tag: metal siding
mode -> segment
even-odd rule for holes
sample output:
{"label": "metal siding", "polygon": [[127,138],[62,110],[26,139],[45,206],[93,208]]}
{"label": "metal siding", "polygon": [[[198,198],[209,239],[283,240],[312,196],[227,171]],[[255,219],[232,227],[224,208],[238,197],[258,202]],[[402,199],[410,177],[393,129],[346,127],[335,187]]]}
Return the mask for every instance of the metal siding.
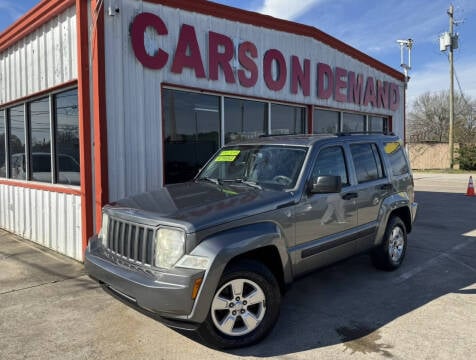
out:
{"label": "metal siding", "polygon": [[17,99],[22,98],[75,79],[77,77],[76,20],[75,7],[71,7],[61,14],[0,54],[0,105]]}
{"label": "metal siding", "polygon": [[39,244],[50,248],[63,254],[78,260],[82,261],[81,226],[81,201],[80,196],[11,186],[0,184],[0,227]]}
{"label": "metal siding", "polygon": [[[161,83],[167,83],[217,92],[271,100],[315,105],[374,114],[391,115],[394,120],[394,131],[403,137],[403,84],[394,78],[313,38],[277,31],[217,18],[207,15],[184,11],[142,1],[124,0],[115,2],[120,8],[120,15],[105,16],[105,38],[108,148],[109,197],[111,201],[162,185],[162,134]],[[212,31],[226,35],[235,41],[252,41],[258,49],[258,82],[252,89],[239,86],[238,80],[234,85],[226,83],[221,70],[217,81],[196,78],[191,69],[185,69],[182,74],[175,74],[170,71],[175,49],[182,23],[194,26],[201,52],[203,65],[208,75],[208,32]],[[317,62],[329,64],[332,68],[339,67],[381,80],[400,84],[400,106],[397,112],[349,103],[339,103],[332,99],[324,100],[317,98]],[[136,58],[132,50],[129,31],[130,25],[135,16],[142,12],[150,12],[158,15],[166,24],[169,34],[150,40],[169,54],[168,62],[162,70],[145,69]],[[263,76],[263,55],[267,49],[278,49],[287,60],[287,80],[282,91],[272,91],[267,88]],[[311,96],[290,93],[290,68],[292,55],[298,56],[301,61],[311,59]]]}

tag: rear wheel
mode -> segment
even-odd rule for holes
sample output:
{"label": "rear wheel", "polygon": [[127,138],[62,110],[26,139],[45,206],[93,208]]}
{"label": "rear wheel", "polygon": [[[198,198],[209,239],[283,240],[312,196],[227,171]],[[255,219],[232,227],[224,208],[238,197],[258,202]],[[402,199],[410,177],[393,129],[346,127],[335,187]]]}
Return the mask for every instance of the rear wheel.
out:
{"label": "rear wheel", "polygon": [[269,333],[275,324],[279,315],[281,296],[280,290],[277,280],[268,268],[259,262],[246,260],[239,263],[231,265],[224,273],[211,303],[208,317],[204,324],[200,327],[199,332],[206,342],[217,348],[231,348],[247,346],[259,341]]}
{"label": "rear wheel", "polygon": [[405,255],[407,244],[407,239],[406,226],[399,216],[393,216],[388,221],[382,244],[371,252],[372,262],[377,268],[389,271],[397,269],[403,261]]}

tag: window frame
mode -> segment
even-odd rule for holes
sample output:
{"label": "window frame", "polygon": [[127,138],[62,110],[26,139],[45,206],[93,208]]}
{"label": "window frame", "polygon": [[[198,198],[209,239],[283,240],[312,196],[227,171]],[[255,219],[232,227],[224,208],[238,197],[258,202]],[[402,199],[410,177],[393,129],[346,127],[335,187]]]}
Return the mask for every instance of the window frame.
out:
{"label": "window frame", "polygon": [[344,162],[344,166],[346,173],[347,177],[347,181],[346,183],[342,182],[342,186],[343,188],[352,185],[351,174],[350,170],[349,163],[346,152],[346,148],[345,144],[337,143],[339,144],[332,144],[326,145],[318,149],[318,150],[315,156],[314,155],[313,163],[311,167],[309,175],[308,182],[313,180],[314,174],[314,169],[316,168],[317,164],[318,158],[322,151],[331,148],[339,147],[341,149],[342,155]]}
{"label": "window frame", "polygon": [[[264,119],[265,129],[264,135],[268,135],[272,134],[273,125],[272,112],[272,105],[282,105],[302,109],[304,114],[303,125],[303,134],[309,133],[309,126],[308,122],[309,118],[309,111],[310,107],[303,104],[290,103],[263,99],[255,97],[238,96],[233,94],[224,93],[209,91],[200,91],[196,89],[172,85],[173,84],[163,84],[161,88],[161,95],[162,103],[161,107],[162,115],[162,144],[165,144],[166,134],[166,125],[165,108],[163,100],[164,91],[176,91],[186,93],[192,93],[204,95],[218,96],[220,105],[219,109],[220,127],[219,141],[218,148],[219,148],[231,142],[226,143],[226,108],[225,103],[227,98],[233,100],[239,100],[262,103],[266,105],[266,118]],[[165,161],[162,165],[163,177],[164,184],[169,184],[171,183],[166,181],[166,165]],[[163,147],[163,160],[166,156],[165,151],[165,147]]]}
{"label": "window frame", "polygon": [[[0,181],[5,181],[12,182],[21,181],[17,184],[25,184],[21,186],[37,188],[39,186],[58,186],[62,187],[67,186],[79,189],[82,184],[74,184],[58,183],[59,171],[57,167],[56,155],[57,156],[56,140],[57,133],[56,129],[57,117],[55,106],[55,100],[57,95],[74,90],[78,91],[78,87],[75,83],[74,86],[66,86],[50,92],[45,92],[18,102],[14,102],[0,108],[0,121],[2,121],[2,112],[5,129],[5,160],[6,172],[5,177],[0,177]],[[31,135],[32,127],[32,117],[30,113],[32,103],[46,98],[48,98],[48,112],[49,110],[48,120],[50,139],[50,152],[51,181],[46,181],[33,180]],[[10,140],[11,132],[10,109],[21,106],[23,110],[25,141],[25,170],[26,174],[25,179],[16,179],[11,177],[11,155]],[[75,100],[75,105],[78,110],[77,129],[78,127],[78,147],[81,140],[79,136],[80,121],[79,114],[79,95]],[[79,171],[79,178],[81,178],[81,165]],[[78,149],[78,156],[80,156],[80,149]],[[81,159],[78,162],[80,166]]]}
{"label": "window frame", "polygon": [[[349,149],[351,160],[352,158],[353,169],[355,173],[355,179],[358,184],[362,184],[375,181],[379,181],[386,178],[385,169],[382,155],[380,153],[378,145],[376,142],[356,142],[349,144]],[[356,146],[360,146],[362,145],[369,145],[376,170],[377,178],[370,179],[361,181],[359,179],[359,174],[358,169],[361,168],[357,166],[353,151],[352,152],[352,147]]]}

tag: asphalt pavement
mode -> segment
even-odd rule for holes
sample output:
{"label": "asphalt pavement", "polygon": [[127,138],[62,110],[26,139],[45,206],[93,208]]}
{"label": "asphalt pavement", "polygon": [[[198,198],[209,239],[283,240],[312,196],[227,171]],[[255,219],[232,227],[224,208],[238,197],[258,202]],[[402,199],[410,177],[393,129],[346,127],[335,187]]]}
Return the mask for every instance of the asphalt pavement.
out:
{"label": "asphalt pavement", "polygon": [[406,258],[401,268],[391,273],[378,271],[373,268],[367,255],[361,255],[313,273],[297,281],[284,297],[279,322],[269,337],[259,344],[248,348],[224,352],[211,349],[184,335],[175,331],[136,311],[109,295],[85,274],[82,264],[6,232],[0,229],[0,359],[208,359],[469,359],[475,357],[476,339],[476,198],[465,196],[469,174],[416,174],[415,179],[419,212],[414,230],[410,235]]}

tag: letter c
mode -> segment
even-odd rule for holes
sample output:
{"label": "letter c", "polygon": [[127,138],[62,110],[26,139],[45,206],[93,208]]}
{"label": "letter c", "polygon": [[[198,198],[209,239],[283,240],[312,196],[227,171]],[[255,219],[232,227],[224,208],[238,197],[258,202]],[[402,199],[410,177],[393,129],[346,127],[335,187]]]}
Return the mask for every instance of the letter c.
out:
{"label": "letter c", "polygon": [[145,67],[153,69],[160,69],[164,67],[167,62],[169,55],[160,48],[157,53],[153,55],[149,55],[145,49],[144,38],[145,31],[148,26],[153,27],[159,35],[167,35],[168,31],[164,22],[157,16],[151,13],[141,13],[134,18],[131,28],[131,40],[134,53],[136,57]]}

